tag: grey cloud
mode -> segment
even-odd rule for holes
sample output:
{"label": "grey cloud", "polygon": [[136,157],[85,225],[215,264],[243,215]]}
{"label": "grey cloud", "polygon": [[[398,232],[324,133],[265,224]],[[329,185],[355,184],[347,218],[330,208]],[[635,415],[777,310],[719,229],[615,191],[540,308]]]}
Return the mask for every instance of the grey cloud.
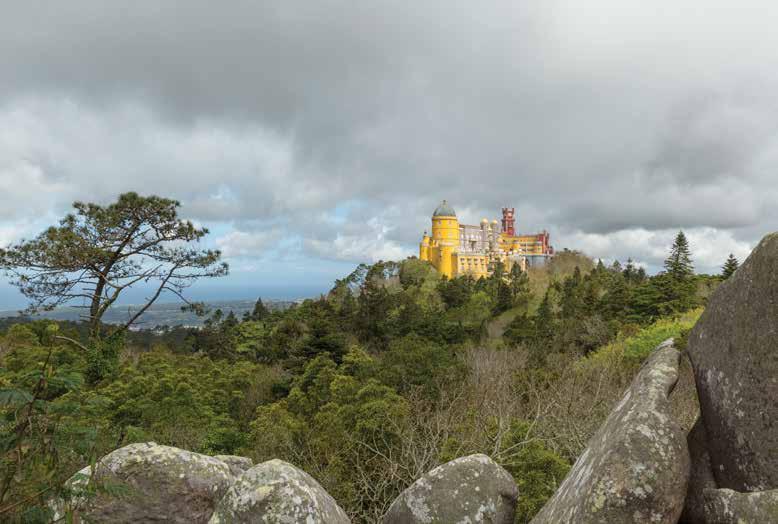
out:
{"label": "grey cloud", "polygon": [[[131,189],[175,195],[197,219],[230,222],[247,235],[274,227],[301,236],[310,253],[379,248],[377,241],[412,252],[437,202],[446,197],[470,220],[498,215],[501,204],[516,205],[522,230],[548,228],[559,242],[584,242],[588,234],[618,236],[622,231],[712,227],[735,235],[737,242],[751,242],[778,223],[771,201],[778,191],[778,132],[773,118],[778,100],[778,73],[769,65],[778,61],[778,39],[769,21],[778,14],[774,3],[745,1],[735,11],[721,1],[644,2],[599,0],[578,4],[553,0],[521,3],[453,1],[301,2],[286,0],[258,2],[134,2],[120,7],[95,0],[72,0],[66,3],[21,2],[6,8],[0,22],[0,182],[29,179],[28,189],[14,188],[0,198],[0,218],[13,219],[28,215],[29,187],[42,196],[40,210],[80,198],[108,199],[117,191]],[[342,223],[332,213],[343,201],[362,203]]]}

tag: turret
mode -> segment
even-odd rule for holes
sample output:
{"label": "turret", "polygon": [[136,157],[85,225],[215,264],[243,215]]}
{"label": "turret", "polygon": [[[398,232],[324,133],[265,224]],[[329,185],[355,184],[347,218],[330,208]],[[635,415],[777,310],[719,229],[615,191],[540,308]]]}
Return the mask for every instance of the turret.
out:
{"label": "turret", "polygon": [[430,242],[430,238],[427,232],[428,231],[424,231],[422,242],[420,243],[420,247],[419,258],[422,260],[430,260],[429,253]]}
{"label": "turret", "polygon": [[502,233],[503,233],[509,236],[515,236],[515,217],[514,219],[515,208],[502,208]]}
{"label": "turret", "polygon": [[438,271],[450,278],[454,276],[455,266],[453,262],[453,255],[457,252],[460,241],[460,232],[458,220],[455,212],[445,199],[441,204],[434,212],[432,218],[432,243],[438,246],[439,263],[437,267]]}

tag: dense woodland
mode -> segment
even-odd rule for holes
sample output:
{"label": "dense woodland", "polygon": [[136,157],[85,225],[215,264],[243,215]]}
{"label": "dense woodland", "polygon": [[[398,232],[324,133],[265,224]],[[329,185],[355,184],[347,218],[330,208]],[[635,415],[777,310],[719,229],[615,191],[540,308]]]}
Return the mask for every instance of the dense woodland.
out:
{"label": "dense woodland", "polygon": [[[432,467],[459,456],[482,451],[513,473],[521,492],[517,522],[527,522],[550,496],[652,348],[669,336],[681,336],[693,324],[712,289],[737,266],[733,258],[719,276],[696,275],[685,237],[680,232],[661,273],[651,277],[630,261],[605,266],[573,251],[560,251],[547,267],[506,271],[499,265],[489,279],[442,279],[428,263],[417,259],[362,265],[334,285],[329,294],[284,311],[269,312],[260,301],[244,318],[209,311],[204,328],[109,335],[115,327],[45,321],[5,322],[0,328],[0,521],[48,521],[47,500],[63,491],[63,480],[109,451],[132,442],[152,441],[208,454],[239,454],[259,461],[278,457],[297,465],[317,479],[357,522],[376,522],[399,492]],[[678,415],[686,424],[695,416],[692,392],[680,382],[677,395],[689,397],[679,402]],[[95,354],[88,342],[95,329],[104,329],[111,347]]]}

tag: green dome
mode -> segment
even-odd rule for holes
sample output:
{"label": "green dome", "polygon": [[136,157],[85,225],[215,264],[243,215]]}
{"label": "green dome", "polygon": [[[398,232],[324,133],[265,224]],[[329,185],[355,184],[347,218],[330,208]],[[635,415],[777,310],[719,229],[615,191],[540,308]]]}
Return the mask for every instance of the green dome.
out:
{"label": "green dome", "polygon": [[443,216],[456,216],[454,209],[448,204],[446,200],[443,201],[435,210],[432,216],[434,217]]}

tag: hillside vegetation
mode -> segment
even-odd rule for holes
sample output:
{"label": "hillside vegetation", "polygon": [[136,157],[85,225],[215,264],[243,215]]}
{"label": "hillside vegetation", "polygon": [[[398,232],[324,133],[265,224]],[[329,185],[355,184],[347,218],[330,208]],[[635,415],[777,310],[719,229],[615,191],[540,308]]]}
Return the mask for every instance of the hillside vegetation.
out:
{"label": "hillside vegetation", "polygon": [[[208,454],[242,454],[257,460],[284,458],[314,476],[356,522],[376,522],[402,490],[433,467],[455,457],[479,452],[490,456],[514,475],[521,492],[517,522],[527,522],[551,495],[653,347],[668,337],[682,337],[699,315],[707,295],[721,278],[694,275],[686,246],[677,242],[662,273],[651,277],[631,263],[606,267],[572,251],[560,252],[547,268],[506,272],[500,266],[489,279],[442,279],[428,263],[414,259],[361,266],[334,285],[328,295],[282,311],[269,312],[260,301],[244,318],[213,312],[201,330],[178,330],[175,337],[147,334],[144,345],[129,337],[116,353],[116,365],[97,380],[87,380],[90,355],[64,338],[85,341],[77,326],[42,320],[8,326],[0,340],[0,449],[0,521],[47,521],[47,500],[61,489],[63,480],[110,450],[134,442],[152,441]],[[678,418],[686,423],[695,416],[693,397],[680,380]]]}

